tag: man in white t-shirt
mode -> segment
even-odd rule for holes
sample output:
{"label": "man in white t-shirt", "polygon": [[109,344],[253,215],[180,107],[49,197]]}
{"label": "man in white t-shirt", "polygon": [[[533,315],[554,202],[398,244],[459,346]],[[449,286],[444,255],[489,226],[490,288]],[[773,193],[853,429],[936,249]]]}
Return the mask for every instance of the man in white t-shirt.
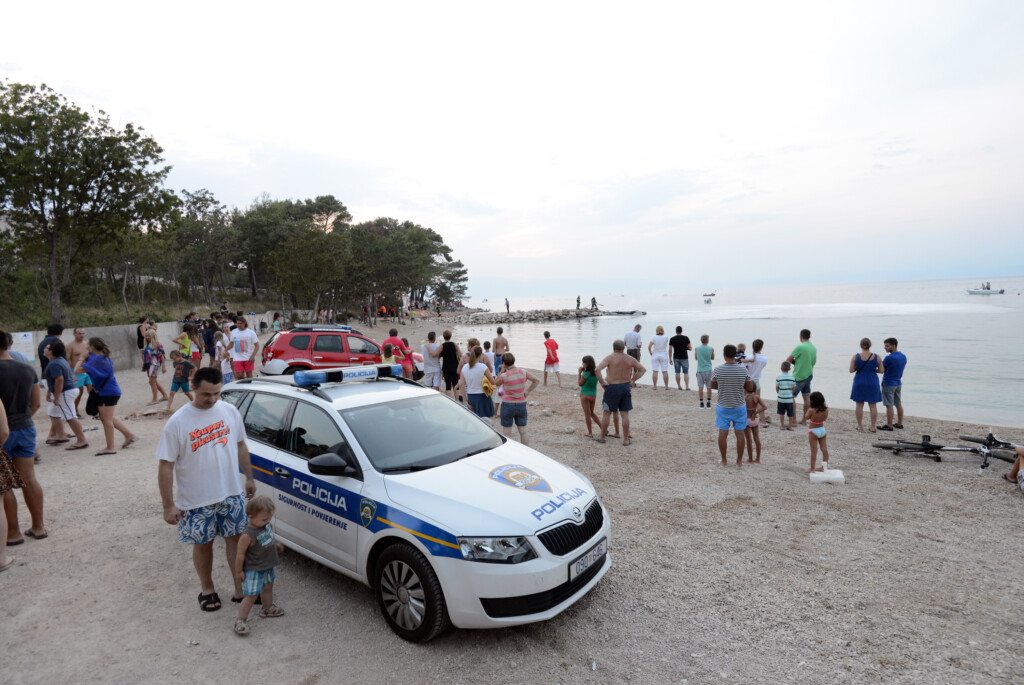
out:
{"label": "man in white t-shirt", "polygon": [[165,425],[156,454],[159,461],[158,480],[165,522],[178,525],[179,542],[193,544],[193,561],[201,583],[199,601],[202,611],[217,611],[222,603],[216,592],[212,576],[214,540],[218,534],[224,537],[228,563],[235,584],[233,601],[242,601],[242,585],[236,578],[235,567],[238,539],[248,521],[244,502],[255,495],[255,486],[242,418],[234,405],[219,401],[222,385],[222,373],[214,367],[205,367],[196,371],[193,379],[195,399],[175,412]]}
{"label": "man in white t-shirt", "polygon": [[239,316],[236,320],[236,328],[231,331],[230,338],[232,347],[231,352],[235,379],[246,378],[251,378],[253,374],[256,354],[260,346],[257,334],[253,330],[249,329],[245,317]]}

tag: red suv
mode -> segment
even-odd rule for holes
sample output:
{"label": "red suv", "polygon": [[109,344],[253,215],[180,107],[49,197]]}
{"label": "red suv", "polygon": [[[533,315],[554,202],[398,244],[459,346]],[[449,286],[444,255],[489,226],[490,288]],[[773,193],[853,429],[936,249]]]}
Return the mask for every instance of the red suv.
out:
{"label": "red suv", "polygon": [[[260,373],[264,375],[292,374],[296,371],[360,365],[381,364],[381,346],[349,326],[329,324],[299,324],[289,330],[283,330],[273,335],[262,349]],[[413,354],[415,366],[422,371],[422,357],[417,353]]]}

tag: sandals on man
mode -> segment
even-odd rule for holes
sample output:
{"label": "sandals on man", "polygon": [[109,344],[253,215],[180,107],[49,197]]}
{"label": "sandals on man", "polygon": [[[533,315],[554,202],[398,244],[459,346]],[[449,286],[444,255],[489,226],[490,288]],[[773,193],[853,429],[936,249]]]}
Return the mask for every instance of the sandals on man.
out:
{"label": "sandals on man", "polygon": [[1002,476],[1003,479],[1012,484],[1017,485],[1017,480],[1011,477],[1010,477],[1008,473],[1004,473]]}
{"label": "sandals on man", "polygon": [[199,593],[198,600],[202,611],[207,612],[211,612],[218,611],[222,606],[221,601],[217,593],[215,592],[206,595]]}
{"label": "sandals on man", "polygon": [[886,425],[878,425],[877,428],[878,430],[887,431],[893,431],[893,427]]}

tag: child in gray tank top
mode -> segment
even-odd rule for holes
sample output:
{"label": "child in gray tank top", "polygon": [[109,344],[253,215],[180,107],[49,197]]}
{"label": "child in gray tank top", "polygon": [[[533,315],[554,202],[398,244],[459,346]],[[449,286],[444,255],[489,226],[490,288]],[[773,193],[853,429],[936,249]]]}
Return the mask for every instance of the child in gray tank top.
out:
{"label": "child in gray tank top", "polygon": [[283,551],[283,546],[275,540],[271,522],[275,508],[272,500],[265,496],[256,496],[245,505],[249,523],[239,538],[235,565],[236,577],[243,585],[243,598],[239,606],[237,618],[234,623],[234,632],[239,635],[247,635],[251,632],[247,622],[250,611],[259,596],[262,602],[261,617],[278,617],[284,615],[285,611],[273,603],[273,585],[275,578],[274,568],[278,562],[278,553]]}

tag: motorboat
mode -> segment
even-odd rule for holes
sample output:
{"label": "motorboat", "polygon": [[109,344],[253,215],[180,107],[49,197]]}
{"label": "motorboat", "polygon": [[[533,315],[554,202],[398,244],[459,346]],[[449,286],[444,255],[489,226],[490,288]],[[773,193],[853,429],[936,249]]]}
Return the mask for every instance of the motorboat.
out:
{"label": "motorboat", "polygon": [[966,292],[973,295],[987,295],[1004,294],[1005,290],[1003,289],[987,289],[975,288],[973,289],[967,289]]}
{"label": "motorboat", "polygon": [[630,311],[613,311],[612,314],[619,315],[623,315],[642,316],[646,315],[646,311],[635,310]]}

